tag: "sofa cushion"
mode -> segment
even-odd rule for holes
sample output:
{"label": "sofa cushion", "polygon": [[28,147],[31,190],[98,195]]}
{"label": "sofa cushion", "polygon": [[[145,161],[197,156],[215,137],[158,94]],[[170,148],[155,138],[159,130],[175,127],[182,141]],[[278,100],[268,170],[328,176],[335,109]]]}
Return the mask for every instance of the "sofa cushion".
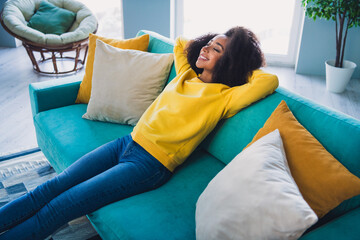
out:
{"label": "sofa cushion", "polygon": [[86,112],[87,105],[83,104],[75,104],[77,105],[72,105],[41,112],[34,117],[34,122],[36,129],[37,137],[42,150],[47,158],[52,160],[51,163],[55,170],[59,173],[75,161],[80,157],[101,145],[117,138],[129,134],[132,130],[132,126],[102,122],[99,122],[82,119],[82,115]]}
{"label": "sofa cushion", "polygon": [[94,59],[95,58],[96,40],[98,39],[114,47],[125,49],[131,49],[135,50],[146,51],[148,47],[149,43],[149,35],[144,35],[135,38],[123,40],[114,39],[102,37],[94,34],[89,34],[89,39],[88,54],[85,69],[85,73],[77,96],[76,103],[88,103],[91,95],[92,82]]}
{"label": "sofa cushion", "polygon": [[[146,34],[150,34],[150,38],[148,48],[148,52],[157,53],[172,53],[173,51],[174,45],[174,41],[161,35],[151,31],[143,30],[138,32],[137,36],[142,36]],[[176,75],[175,64],[173,64],[167,81],[168,84]]]}
{"label": "sofa cushion", "polygon": [[135,125],[145,111],[157,97],[163,89],[173,62],[173,54],[158,54],[134,50],[115,48],[105,43],[98,39],[96,45],[96,55],[95,53],[91,95],[86,114],[82,117],[91,120],[96,120],[124,124]]}
{"label": "sofa cushion", "polygon": [[201,193],[206,187],[208,183],[225,165],[220,161],[203,151],[198,150],[194,152],[184,164],[176,169],[172,178],[163,186],[155,190],[131,197],[109,205],[104,207],[89,215],[89,218],[103,239],[155,239],[159,240],[178,239],[195,240],[195,208],[196,202]]}

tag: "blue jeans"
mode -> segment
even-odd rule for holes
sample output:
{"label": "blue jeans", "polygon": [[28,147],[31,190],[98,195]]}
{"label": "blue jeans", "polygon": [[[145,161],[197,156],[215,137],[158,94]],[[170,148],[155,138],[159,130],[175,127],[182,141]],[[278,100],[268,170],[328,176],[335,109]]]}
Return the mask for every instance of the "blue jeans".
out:
{"label": "blue jeans", "polygon": [[83,156],[57,176],[39,186],[30,192],[0,208],[0,232],[7,231],[0,235],[0,240],[7,239],[44,239],[69,221],[92,212],[106,205],[137,194],[157,188],[168,181],[172,173],[138,144],[129,135],[108,143]]}

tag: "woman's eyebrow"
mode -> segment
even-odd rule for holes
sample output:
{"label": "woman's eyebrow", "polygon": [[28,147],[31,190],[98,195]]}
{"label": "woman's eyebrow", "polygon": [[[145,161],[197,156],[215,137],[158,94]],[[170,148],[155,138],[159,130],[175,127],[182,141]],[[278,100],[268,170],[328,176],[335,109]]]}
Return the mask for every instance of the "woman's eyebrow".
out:
{"label": "woman's eyebrow", "polygon": [[223,50],[224,50],[224,46],[222,45],[218,42],[215,43],[220,46],[222,49]]}

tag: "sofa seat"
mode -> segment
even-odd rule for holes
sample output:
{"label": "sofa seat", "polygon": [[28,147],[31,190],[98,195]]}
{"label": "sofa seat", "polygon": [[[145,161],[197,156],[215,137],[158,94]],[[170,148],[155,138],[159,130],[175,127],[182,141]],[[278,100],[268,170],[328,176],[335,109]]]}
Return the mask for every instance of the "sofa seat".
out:
{"label": "sofa seat", "polygon": [[[202,149],[193,153],[183,166],[179,167],[171,180],[161,188],[111,204],[89,215],[90,220],[105,239],[132,239],[135,235],[137,239],[184,239],[195,238],[195,211],[196,201],[211,179],[226,165]],[[47,157],[53,159],[52,165],[58,173],[88,152],[105,143],[122,136],[129,134],[132,130],[132,126],[86,120],[82,118],[87,108],[87,104],[78,104],[54,109],[45,112],[41,112],[34,117],[34,122],[37,130],[36,134],[47,140],[47,149],[43,151]],[[135,219],[131,216],[140,216]],[[139,224],[144,227],[139,229]]]}
{"label": "sofa seat", "polygon": [[[356,169],[354,173],[359,175],[360,162],[352,160],[359,157],[360,151],[356,146],[360,141],[352,141],[346,144],[339,143],[336,139],[345,139],[353,133],[353,138],[360,138],[360,129],[356,122],[342,115],[317,105],[279,88],[275,93],[268,97],[266,101],[260,101],[245,109],[232,118],[221,122],[201,145],[182,166],[176,169],[175,173],[168,183],[158,189],[111,204],[96,211],[88,216],[90,220],[103,239],[195,239],[195,211],[197,199],[213,177],[242,150],[264,123],[281,100],[286,100],[292,107],[297,118],[301,119],[304,125],[314,133],[335,156],[340,153],[343,164],[352,169]],[[75,104],[39,112],[33,117],[38,140],[46,157],[50,159],[53,167],[59,173],[83,155],[109,141],[128,134],[132,131],[133,126],[86,120],[81,117],[87,110],[87,104]],[[327,225],[336,232],[345,227],[329,221],[342,215],[349,228],[353,222],[353,214],[359,216],[360,196],[356,196],[342,203],[314,226],[312,231],[305,235],[303,239],[315,239],[319,236],[329,235],[328,231],[324,231],[320,226]],[[324,131],[316,132],[327,125],[337,126],[330,132]],[[304,118],[311,114],[311,118]],[[234,143],[233,139],[239,140]]]}
{"label": "sofa seat", "polygon": [[209,154],[201,150],[197,150],[191,156],[182,166],[178,168],[172,178],[163,186],[155,190],[131,197],[109,205],[104,207],[89,215],[89,218],[103,239],[119,239],[126,240],[130,239],[153,240],[174,240],[195,239],[195,210],[197,199],[210,181],[210,180],[226,165]]}
{"label": "sofa seat", "polygon": [[132,131],[132,127],[128,125],[124,125],[87,120],[82,118],[82,115],[86,113],[87,105],[85,104],[78,104],[49,110],[45,112],[41,112],[34,117],[34,123],[38,142],[47,141],[40,144],[47,149],[41,148],[47,158],[55,160],[51,162],[56,172],[60,172],[70,165],[80,157],[107,142],[128,134]]}

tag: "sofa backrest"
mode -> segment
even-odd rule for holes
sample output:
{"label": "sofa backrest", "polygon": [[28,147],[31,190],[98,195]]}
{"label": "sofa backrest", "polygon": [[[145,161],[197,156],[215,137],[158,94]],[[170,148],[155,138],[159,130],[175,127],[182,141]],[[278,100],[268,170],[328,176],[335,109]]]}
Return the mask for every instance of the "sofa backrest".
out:
{"label": "sofa backrest", "polygon": [[232,118],[220,122],[213,132],[206,138],[202,146],[210,153],[226,164],[230,162],[252,139],[278,105],[281,100],[285,100],[290,109],[299,122],[337,159],[357,176],[360,177],[360,121],[329,109],[288,91],[280,86],[273,94],[255,103],[241,111]]}

